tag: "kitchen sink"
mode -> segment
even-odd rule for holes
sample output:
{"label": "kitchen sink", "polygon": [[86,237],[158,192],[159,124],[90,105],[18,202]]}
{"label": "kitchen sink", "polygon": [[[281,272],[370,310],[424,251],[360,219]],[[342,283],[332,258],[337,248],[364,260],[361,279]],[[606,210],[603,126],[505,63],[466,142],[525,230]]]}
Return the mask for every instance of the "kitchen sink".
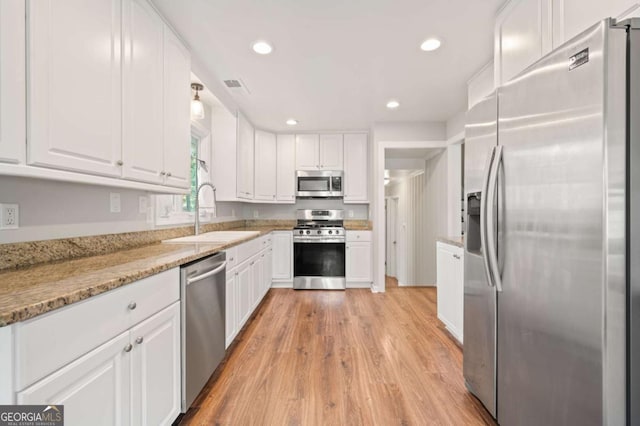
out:
{"label": "kitchen sink", "polygon": [[162,241],[165,243],[179,243],[190,244],[194,243],[217,244],[226,244],[259,235],[260,231],[215,231],[211,232],[205,233],[199,235],[195,235],[171,239]]}

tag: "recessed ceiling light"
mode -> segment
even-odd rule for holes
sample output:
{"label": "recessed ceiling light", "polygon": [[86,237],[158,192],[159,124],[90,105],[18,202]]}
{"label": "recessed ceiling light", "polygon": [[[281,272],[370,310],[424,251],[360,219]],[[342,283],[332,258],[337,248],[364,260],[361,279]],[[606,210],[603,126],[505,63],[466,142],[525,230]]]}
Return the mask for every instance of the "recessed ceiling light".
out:
{"label": "recessed ceiling light", "polygon": [[297,123],[299,122],[295,119],[288,119],[286,122],[287,125],[292,126],[299,124]]}
{"label": "recessed ceiling light", "polygon": [[259,40],[253,43],[252,48],[255,52],[259,54],[264,55],[270,54],[273,50],[273,48],[268,42]]}
{"label": "recessed ceiling light", "polygon": [[387,102],[386,107],[389,109],[395,109],[399,107],[400,103],[396,100],[391,100]]}
{"label": "recessed ceiling light", "polygon": [[426,40],[420,46],[423,51],[433,51],[437,49],[441,46],[441,42],[439,39],[435,38],[430,38]]}

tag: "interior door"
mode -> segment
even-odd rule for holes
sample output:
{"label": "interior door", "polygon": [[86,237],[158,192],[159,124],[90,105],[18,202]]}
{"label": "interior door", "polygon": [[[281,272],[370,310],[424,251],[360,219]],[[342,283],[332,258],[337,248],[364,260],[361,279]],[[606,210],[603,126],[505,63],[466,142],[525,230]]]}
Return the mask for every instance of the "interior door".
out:
{"label": "interior door", "polygon": [[504,264],[502,279],[503,292],[498,293],[498,421],[505,425],[603,425],[603,234],[604,132],[603,99],[605,79],[604,70],[606,22],[602,22],[544,58],[501,89],[499,97],[499,141],[503,148],[503,178],[504,208],[499,214],[499,228],[505,231],[499,254]]}

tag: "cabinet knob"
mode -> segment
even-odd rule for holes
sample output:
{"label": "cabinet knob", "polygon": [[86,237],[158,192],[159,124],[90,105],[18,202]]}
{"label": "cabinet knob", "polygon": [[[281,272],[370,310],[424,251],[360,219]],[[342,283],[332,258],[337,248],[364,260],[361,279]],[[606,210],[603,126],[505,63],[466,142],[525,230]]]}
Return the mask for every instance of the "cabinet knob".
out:
{"label": "cabinet knob", "polygon": [[118,160],[117,163],[118,166],[122,166],[123,165],[123,161],[122,160]]}
{"label": "cabinet knob", "polygon": [[161,171],[160,174],[162,176],[164,176],[166,173],[163,171]]}
{"label": "cabinet knob", "polygon": [[131,344],[127,344],[124,349],[125,352],[130,352],[132,350],[133,346]]}
{"label": "cabinet knob", "polygon": [[460,256],[455,254],[452,256],[456,259],[460,259]]}
{"label": "cabinet knob", "polygon": [[136,302],[131,302],[130,304],[129,302],[128,309],[133,310],[135,310],[137,306]]}
{"label": "cabinet knob", "polygon": [[228,260],[231,261],[231,262],[235,260],[234,259],[233,257]]}
{"label": "cabinet knob", "polygon": [[170,177],[172,175],[171,172],[167,172],[166,175],[168,177]]}
{"label": "cabinet knob", "polygon": [[250,264],[252,267],[255,263],[256,262],[251,262]]}
{"label": "cabinet knob", "polygon": [[143,343],[143,337],[141,336],[137,337],[135,340],[136,344],[140,344]]}

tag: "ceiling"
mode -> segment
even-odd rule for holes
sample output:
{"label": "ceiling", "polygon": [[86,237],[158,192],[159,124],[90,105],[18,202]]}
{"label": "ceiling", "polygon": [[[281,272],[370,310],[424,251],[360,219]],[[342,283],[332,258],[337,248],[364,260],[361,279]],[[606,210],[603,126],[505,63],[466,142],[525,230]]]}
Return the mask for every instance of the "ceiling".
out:
{"label": "ceiling", "polygon": [[[504,0],[321,0],[278,0],[274,1],[254,0],[214,1],[210,0],[152,0],[187,43],[200,64],[219,79],[242,79],[251,94],[233,95],[234,102],[257,127],[275,131],[292,130],[284,122],[290,117],[300,121],[294,130],[344,130],[367,129],[376,121],[443,121],[466,108],[466,81],[492,57],[494,16]],[[273,53],[266,56],[254,54],[250,44],[259,39],[268,40],[274,47]],[[422,52],[418,46],[432,35],[442,39],[442,48],[433,52]],[[384,105],[392,98],[401,102],[397,110],[388,110]]]}

